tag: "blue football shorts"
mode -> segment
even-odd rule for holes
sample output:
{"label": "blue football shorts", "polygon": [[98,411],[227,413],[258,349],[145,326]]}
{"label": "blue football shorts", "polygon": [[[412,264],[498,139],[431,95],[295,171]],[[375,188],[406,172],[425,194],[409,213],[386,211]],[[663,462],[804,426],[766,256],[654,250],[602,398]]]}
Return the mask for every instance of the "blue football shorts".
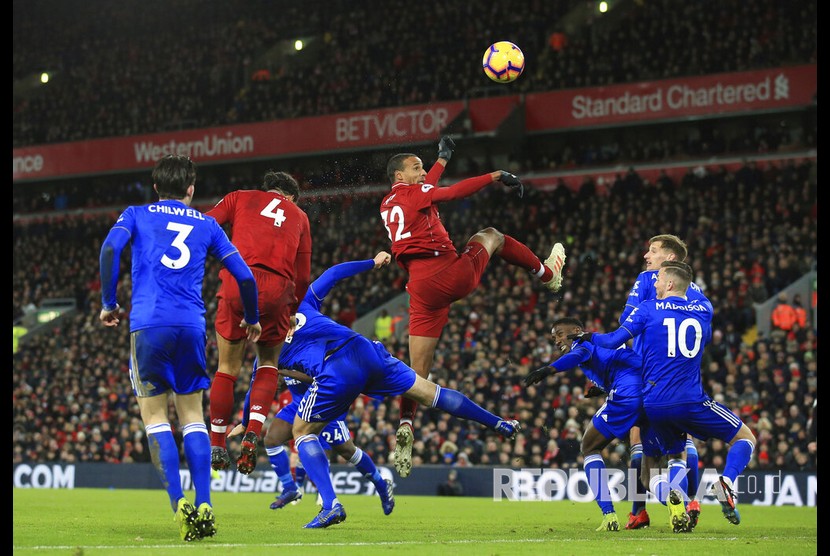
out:
{"label": "blue football shorts", "polygon": [[646,422],[641,432],[644,455],[651,457],[682,453],[685,449],[687,433],[701,440],[717,438],[729,444],[744,424],[737,415],[725,406],[708,397],[705,401],[665,406],[645,406]]}
{"label": "blue football shorts", "polygon": [[[345,443],[351,439],[350,431],[345,421],[346,415],[342,414],[338,419],[327,424],[319,435],[320,442],[324,450],[327,450],[334,446],[337,446]],[[292,395],[294,395],[292,402],[284,407],[274,416],[286,422],[293,424],[301,396],[296,394],[292,388]]]}
{"label": "blue football shorts", "polygon": [[300,401],[297,412],[304,421],[311,422],[329,422],[335,420],[348,411],[353,402],[362,394],[377,398],[393,397],[402,395],[412,387],[416,380],[415,371],[389,353],[381,342],[374,342],[359,335],[326,360],[320,373],[315,376],[313,383]]}
{"label": "blue football shorts", "polygon": [[608,440],[625,438],[631,428],[638,425],[643,410],[641,396],[629,397],[619,396],[613,388],[608,394],[605,403],[597,410],[592,419],[593,426]]}
{"label": "blue football shorts", "polygon": [[152,397],[171,391],[177,394],[188,394],[208,389],[210,385],[210,378],[206,370],[206,344],[207,338],[205,330],[195,327],[166,326],[141,329],[131,333],[130,370],[130,380],[135,397]]}

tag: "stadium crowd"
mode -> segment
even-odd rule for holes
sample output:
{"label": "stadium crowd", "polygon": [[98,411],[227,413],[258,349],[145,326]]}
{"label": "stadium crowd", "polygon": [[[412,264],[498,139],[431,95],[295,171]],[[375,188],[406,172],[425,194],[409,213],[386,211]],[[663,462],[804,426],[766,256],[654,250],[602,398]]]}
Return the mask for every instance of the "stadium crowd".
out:
{"label": "stadium crowd", "polygon": [[[238,0],[210,4],[208,8],[196,0],[179,0],[157,4],[128,0],[115,6],[99,1],[29,0],[13,12],[14,147],[208,127],[467,98],[478,95],[514,94],[812,63],[817,62],[817,2],[714,0],[681,4],[668,0],[621,3],[606,16],[584,15],[577,21],[570,14],[587,4],[581,0],[486,2],[480,0],[443,2],[417,13],[417,25],[389,24],[413,8],[405,0],[373,0],[356,3],[343,0],[300,4],[288,1]],[[490,41],[486,37],[512,40],[522,47],[527,61],[526,75],[510,87],[486,82],[478,62]],[[286,42],[305,37],[309,47],[298,55],[288,56]],[[26,83],[44,70],[54,75],[46,87]],[[564,33],[565,42],[551,41],[555,32]]]}
{"label": "stadium crowd", "polygon": [[[562,468],[580,466],[579,438],[600,401],[584,397],[585,378],[577,373],[549,379],[525,390],[520,381],[530,370],[556,357],[549,339],[550,322],[561,315],[579,316],[592,331],[612,331],[633,279],[642,268],[645,243],[652,235],[669,231],[687,240],[695,278],[715,305],[714,335],[702,371],[710,394],[739,411],[759,439],[751,466],[759,469],[816,470],[816,422],[817,330],[795,326],[786,336],[755,337],[753,303],[766,300],[816,266],[817,194],[814,162],[808,160],[760,169],[750,163],[737,171],[690,172],[677,184],[667,177],[652,183],[633,172],[619,176],[606,197],[598,198],[589,182],[578,192],[562,186],[548,193],[531,187],[523,200],[493,188],[442,209],[443,220],[455,241],[464,241],[484,223],[493,222],[542,254],[553,240],[565,243],[569,254],[563,290],[554,296],[521,272],[495,260],[477,291],[451,308],[450,323],[438,346],[432,379],[461,391],[495,414],[516,416],[526,427],[514,442],[503,442],[494,434],[427,408],[417,414],[415,463],[484,464]],[[96,321],[101,298],[96,264],[100,243],[119,212],[115,208],[101,213],[64,214],[14,221],[14,316],[47,297],[74,297],[80,310],[76,316],[23,344],[13,360],[13,461],[148,461],[146,441],[128,379],[128,327],[102,330]],[[377,197],[365,196],[300,201],[311,220],[314,237],[313,277],[336,262],[372,256],[388,242],[377,215]],[[346,281],[331,294],[324,307],[334,319],[352,320],[402,292],[404,281],[401,270],[393,267]],[[394,444],[398,404],[360,399],[348,417],[356,442],[379,464],[386,464]],[[720,466],[726,449],[719,441],[699,445],[701,466]],[[218,268],[209,268],[205,285],[210,330],[215,309]],[[626,446],[615,442],[605,451],[610,465],[626,465]],[[385,342],[394,355],[408,361],[407,342],[392,334]],[[216,369],[216,345],[210,337],[208,369]],[[237,385],[239,407],[249,384],[241,378]],[[129,292],[128,274],[118,290]]]}

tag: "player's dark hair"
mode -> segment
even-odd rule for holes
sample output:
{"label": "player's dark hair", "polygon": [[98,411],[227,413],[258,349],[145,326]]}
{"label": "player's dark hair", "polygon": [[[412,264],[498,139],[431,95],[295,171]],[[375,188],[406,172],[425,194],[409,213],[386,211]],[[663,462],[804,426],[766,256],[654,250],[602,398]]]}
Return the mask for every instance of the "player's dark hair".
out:
{"label": "player's dark hair", "polygon": [[300,190],[299,185],[295,178],[286,172],[276,171],[271,170],[264,175],[262,188],[263,192],[275,189],[287,196],[293,196],[295,201],[299,199],[300,195]]}
{"label": "player's dark hair", "polygon": [[190,185],[195,185],[196,173],[195,163],[188,157],[180,155],[166,155],[157,162],[152,173],[152,179],[160,198],[173,199],[184,199],[187,195],[187,190]]}
{"label": "player's dark hair", "polygon": [[398,153],[390,158],[387,164],[386,173],[390,183],[395,183],[395,172],[404,170],[404,160],[411,157],[417,157],[417,155],[410,153]]}
{"label": "player's dark hair", "polygon": [[667,250],[675,255],[675,260],[684,262],[688,254],[688,249],[686,243],[677,236],[670,234],[661,234],[653,237],[649,240],[649,245],[659,241],[661,248]]}
{"label": "player's dark hair", "polygon": [[584,329],[584,325],[580,319],[573,317],[562,317],[555,320],[552,324],[552,328],[553,328],[559,325],[572,325]]}
{"label": "player's dark hair", "polygon": [[693,271],[690,265],[681,261],[665,261],[661,263],[661,268],[665,269],[665,273],[671,276],[679,283],[678,285],[680,290],[685,290],[692,281]]}

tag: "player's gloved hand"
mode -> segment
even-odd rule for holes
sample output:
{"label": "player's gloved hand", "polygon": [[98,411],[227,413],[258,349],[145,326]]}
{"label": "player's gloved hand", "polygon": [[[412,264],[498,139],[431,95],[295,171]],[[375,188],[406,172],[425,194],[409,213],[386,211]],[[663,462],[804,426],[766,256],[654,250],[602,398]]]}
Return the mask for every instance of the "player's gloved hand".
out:
{"label": "player's gloved hand", "polygon": [[456,146],[454,140],[450,136],[446,135],[440,139],[438,146],[438,157],[443,158],[448,161],[450,160]]}
{"label": "player's gloved hand", "polygon": [[544,366],[530,372],[523,380],[525,386],[529,386],[540,382],[553,373],[554,369],[549,366]]}
{"label": "player's gloved hand", "polygon": [[603,389],[593,384],[586,390],[583,397],[588,398],[601,397],[607,395],[607,392]]}
{"label": "player's gloved hand", "polygon": [[586,342],[590,342],[592,338],[592,332],[580,332],[582,333],[568,335],[567,338],[579,344]]}
{"label": "player's gloved hand", "polygon": [[522,198],[523,196],[523,185],[516,175],[502,170],[500,176],[498,180],[508,187],[516,189],[519,197]]}

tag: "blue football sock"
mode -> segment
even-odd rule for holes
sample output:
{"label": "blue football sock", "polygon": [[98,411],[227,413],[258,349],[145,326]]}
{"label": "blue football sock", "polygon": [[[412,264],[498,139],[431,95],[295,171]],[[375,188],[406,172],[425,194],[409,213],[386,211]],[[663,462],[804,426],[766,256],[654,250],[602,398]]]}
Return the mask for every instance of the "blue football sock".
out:
{"label": "blue football sock", "polygon": [[672,459],[668,461],[668,480],[672,488],[675,488],[681,491],[685,498],[688,488],[687,469],[685,460],[680,459]]}
{"label": "blue football sock", "polygon": [[209,436],[206,424],[202,421],[183,425],[183,443],[185,455],[195,492],[195,502],[196,508],[203,503],[211,504],[210,488],[211,474],[211,449]]}
{"label": "blue football sock", "polygon": [[735,442],[729,449],[726,456],[726,460],[723,475],[731,480],[734,485],[737,478],[744,470],[749,463],[754,449],[754,444],[747,439],[742,439]]}
{"label": "blue football sock", "polygon": [[687,472],[688,484],[687,493],[690,499],[694,499],[698,498],[699,478],[699,458],[695,443],[692,439],[687,439],[686,445],[687,465],[688,474]]}
{"label": "blue football sock", "polygon": [[330,468],[329,461],[321,445],[318,436],[311,434],[301,436],[295,440],[295,446],[303,463],[303,465],[308,475],[315,484],[323,501],[323,508],[329,510],[338,502],[334,490],[329,472]]}
{"label": "blue football sock", "polygon": [[145,427],[152,461],[162,482],[163,486],[167,491],[174,513],[177,509],[178,500],[184,496],[180,478],[179,452],[169,422]]}
{"label": "blue football sock", "polygon": [[636,515],[645,508],[646,489],[641,482],[641,470],[643,455],[642,444],[638,443],[631,446],[630,451],[630,461],[629,468],[635,470],[634,488],[629,487],[629,491],[637,494],[632,504],[632,508],[631,513]]}
{"label": "blue football sock", "polygon": [[436,386],[436,394],[432,406],[447,412],[457,417],[475,421],[491,429],[493,429],[501,419],[475,403],[463,394],[455,390]]}
{"label": "blue football sock", "polygon": [[614,512],[614,507],[612,501],[607,479],[607,472],[605,462],[600,454],[594,454],[587,456],[584,460],[584,468],[588,481],[589,486],[600,509],[605,514]]}
{"label": "blue football sock", "polygon": [[295,482],[299,490],[303,490],[307,474],[301,462],[298,462],[295,468],[294,475],[295,473]]}
{"label": "blue football sock", "polygon": [[650,490],[662,505],[666,506],[671,487],[669,483],[666,479],[665,475],[660,474],[652,478],[650,484]]}
{"label": "blue football sock", "polygon": [[283,492],[289,492],[297,490],[297,486],[291,473],[289,456],[284,446],[278,446],[276,447],[266,447],[266,454],[268,455],[271,466],[281,483]]}
{"label": "blue football sock", "polygon": [[381,475],[375,464],[369,455],[359,448],[356,447],[355,453],[349,461],[352,464],[367,478],[371,480],[376,484],[383,482]]}

